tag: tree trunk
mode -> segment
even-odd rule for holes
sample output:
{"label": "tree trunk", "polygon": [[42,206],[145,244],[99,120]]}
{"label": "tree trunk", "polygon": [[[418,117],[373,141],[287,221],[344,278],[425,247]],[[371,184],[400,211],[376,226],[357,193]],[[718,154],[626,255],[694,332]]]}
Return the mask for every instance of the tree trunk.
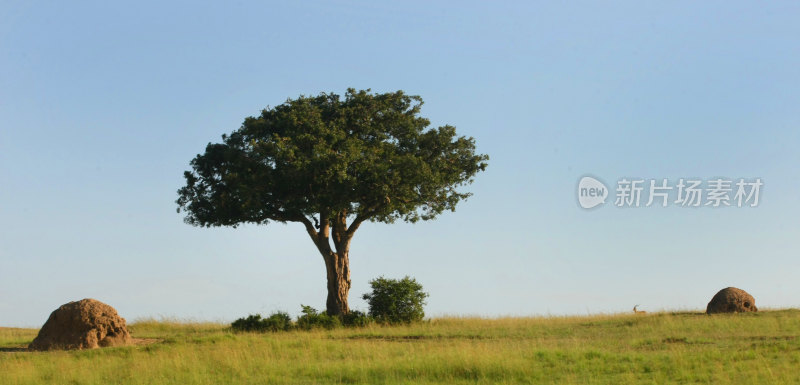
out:
{"label": "tree trunk", "polygon": [[351,284],[348,255],[349,251],[345,250],[341,250],[336,253],[330,253],[325,259],[327,274],[327,286],[328,292],[326,305],[328,314],[338,316],[349,313],[348,300],[348,295]]}
{"label": "tree trunk", "polygon": [[[309,235],[323,257],[326,265],[328,294],[326,304],[327,314],[334,316],[345,315],[349,313],[348,300],[348,295],[351,284],[349,265],[349,248],[354,232],[367,217],[358,217],[349,229],[346,223],[347,214],[344,210],[336,214],[334,218],[329,217],[330,211],[324,211],[319,214],[322,219],[316,227],[306,218],[302,217],[298,220],[304,224]],[[335,252],[330,246],[330,235],[334,235],[332,240],[335,247]]]}

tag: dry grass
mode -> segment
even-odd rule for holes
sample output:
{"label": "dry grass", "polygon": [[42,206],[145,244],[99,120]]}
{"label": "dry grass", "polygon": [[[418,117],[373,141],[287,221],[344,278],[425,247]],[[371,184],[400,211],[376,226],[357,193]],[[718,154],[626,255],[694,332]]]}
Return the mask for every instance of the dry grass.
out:
{"label": "dry grass", "polygon": [[[134,322],[130,328],[133,336],[164,341],[149,345],[87,351],[38,353],[20,352],[0,353],[0,384],[270,384],[348,383],[353,384],[399,384],[626,383],[800,383],[800,310],[784,310],[746,314],[711,316],[694,313],[659,313],[643,315],[607,315],[587,317],[489,318],[443,318],[408,326],[285,332],[262,334],[233,334],[223,324],[149,320]],[[2,328],[0,332],[0,349],[18,347],[33,339],[36,330]]]}

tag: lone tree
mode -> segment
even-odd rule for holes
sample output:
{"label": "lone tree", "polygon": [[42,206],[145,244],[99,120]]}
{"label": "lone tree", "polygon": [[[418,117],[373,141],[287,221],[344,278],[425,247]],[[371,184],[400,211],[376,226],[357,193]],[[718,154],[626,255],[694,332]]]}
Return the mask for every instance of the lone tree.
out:
{"label": "lone tree", "polygon": [[185,222],[198,226],[236,226],[243,223],[267,224],[271,222],[301,222],[324,259],[327,272],[327,311],[331,316],[348,314],[348,292],[351,286],[349,263],[349,246],[355,233],[364,221],[391,223],[399,219],[409,222],[432,219],[446,210],[454,211],[457,203],[472,194],[456,191],[457,187],[471,183],[475,174],[487,167],[488,156],[475,153],[474,139],[456,135],[455,127],[447,125],[426,131],[429,121],[419,115],[422,98],[398,92],[379,94],[348,89],[343,99],[333,93],[287,100],[284,104],[263,110],[259,117],[247,117],[239,129],[222,136],[222,143],[209,143],[204,153],[196,156],[191,162],[192,171],[185,171],[186,185],[178,190],[178,210],[186,213]]}

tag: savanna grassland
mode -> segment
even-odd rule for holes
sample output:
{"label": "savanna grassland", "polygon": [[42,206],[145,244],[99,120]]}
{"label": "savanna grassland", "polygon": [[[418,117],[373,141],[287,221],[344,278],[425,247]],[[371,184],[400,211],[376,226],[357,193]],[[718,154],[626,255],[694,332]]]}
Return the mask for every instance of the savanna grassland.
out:
{"label": "savanna grassland", "polygon": [[0,328],[0,384],[419,384],[518,384],[579,383],[583,384],[742,383],[800,383],[800,309],[741,314],[708,316],[700,313],[663,313],[640,315],[608,315],[581,317],[504,318],[496,319],[464,318],[440,318],[407,326],[379,326],[256,334],[234,333],[224,324],[139,321],[128,326],[134,338],[158,340],[147,345],[68,352],[28,352],[21,349],[35,337],[37,329]]}

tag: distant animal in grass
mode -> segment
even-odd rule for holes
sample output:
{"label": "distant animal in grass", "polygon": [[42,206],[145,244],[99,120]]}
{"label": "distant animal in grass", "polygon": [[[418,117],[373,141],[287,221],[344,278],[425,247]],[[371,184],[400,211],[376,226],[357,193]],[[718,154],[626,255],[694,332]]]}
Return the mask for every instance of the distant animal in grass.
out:
{"label": "distant animal in grass", "polygon": [[639,305],[635,305],[633,308],[633,312],[636,314],[646,314],[647,312],[643,310],[637,310],[637,309]]}

